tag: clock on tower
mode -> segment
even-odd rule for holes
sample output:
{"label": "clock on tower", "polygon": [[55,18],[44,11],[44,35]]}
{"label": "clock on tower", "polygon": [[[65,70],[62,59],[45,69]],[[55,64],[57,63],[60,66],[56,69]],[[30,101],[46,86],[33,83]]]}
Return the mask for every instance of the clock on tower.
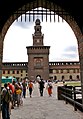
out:
{"label": "clock on tower", "polygon": [[41,31],[41,29],[40,20],[38,18],[35,23],[34,30],[35,28],[35,33],[33,35],[33,45],[37,46],[40,45],[38,46],[43,46],[43,36],[44,36]]}

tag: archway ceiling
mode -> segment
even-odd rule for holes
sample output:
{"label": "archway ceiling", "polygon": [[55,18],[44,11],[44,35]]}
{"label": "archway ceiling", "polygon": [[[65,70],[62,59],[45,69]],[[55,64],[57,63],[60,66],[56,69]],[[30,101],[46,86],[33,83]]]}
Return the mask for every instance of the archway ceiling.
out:
{"label": "archway ceiling", "polygon": [[[78,24],[83,34],[83,12],[82,14],[83,10],[83,7],[82,0],[72,0],[74,1],[70,0],[48,0],[49,2],[53,2],[61,7],[67,12],[72,15]],[[4,24],[11,14],[12,15],[16,10],[17,12],[17,9],[21,7],[25,4],[31,2],[35,1],[33,0],[0,0],[0,30],[1,30]]]}

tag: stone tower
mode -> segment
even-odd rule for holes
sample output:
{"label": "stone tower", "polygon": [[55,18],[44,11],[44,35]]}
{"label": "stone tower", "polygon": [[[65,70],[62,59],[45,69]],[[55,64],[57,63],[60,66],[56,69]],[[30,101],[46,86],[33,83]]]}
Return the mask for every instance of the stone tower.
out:
{"label": "stone tower", "polygon": [[41,31],[41,28],[40,21],[38,18],[35,22],[35,26],[34,27],[35,31],[33,35],[33,46],[25,47],[27,48],[28,62],[28,77],[30,81],[30,79],[33,80],[37,80],[38,77],[43,78],[41,79],[48,80],[49,78],[49,52],[50,46],[44,46],[43,40],[44,36]]}

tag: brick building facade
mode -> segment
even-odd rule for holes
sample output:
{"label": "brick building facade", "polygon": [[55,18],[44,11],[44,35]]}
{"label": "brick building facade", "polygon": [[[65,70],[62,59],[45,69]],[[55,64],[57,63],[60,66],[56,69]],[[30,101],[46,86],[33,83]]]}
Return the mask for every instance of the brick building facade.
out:
{"label": "brick building facade", "polygon": [[35,28],[35,33],[33,35],[33,46],[31,46],[27,47],[28,61],[28,78],[32,80],[37,79],[37,77],[39,77],[43,79],[48,80],[49,78],[49,50],[50,46],[44,46],[43,41],[44,36],[41,31],[41,28],[40,21],[38,18],[35,23],[34,30]]}

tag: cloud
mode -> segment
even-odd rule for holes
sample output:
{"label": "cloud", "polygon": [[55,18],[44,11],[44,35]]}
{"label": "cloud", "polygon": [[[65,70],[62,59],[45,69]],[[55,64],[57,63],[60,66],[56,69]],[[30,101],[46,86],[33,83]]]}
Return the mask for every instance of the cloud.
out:
{"label": "cloud", "polygon": [[64,49],[65,52],[75,52],[76,54],[77,50],[77,47],[75,46],[70,46]]}
{"label": "cloud", "polygon": [[68,59],[69,58],[74,59],[72,58],[77,58],[77,56],[74,52],[73,55],[70,51],[70,53],[66,53],[62,54],[62,57],[64,57]]}
{"label": "cloud", "polygon": [[[26,14],[22,14],[22,16],[20,16],[16,21],[15,19],[14,25],[17,26],[18,26],[24,29],[31,28],[29,27],[33,26],[34,22],[37,18],[41,20],[39,21],[42,21],[42,17],[37,15],[36,16],[35,14],[33,19],[33,15],[30,15],[30,17],[27,11],[26,16],[24,15]],[[44,21],[46,17],[46,16],[47,15],[43,16]],[[32,12],[33,14],[33,11],[29,11]],[[40,7],[39,9],[41,9]],[[30,22],[29,20],[30,18]],[[36,10],[36,9],[35,8],[35,10]]]}
{"label": "cloud", "polygon": [[33,27],[34,22],[30,21],[31,22],[28,21],[29,17],[30,16],[26,16],[26,17],[27,21],[25,23],[25,16],[23,14],[22,16],[22,20],[21,22],[21,17],[18,18],[18,22],[16,19],[15,22],[14,21],[13,25],[16,26],[20,27],[24,29],[29,29],[32,25]]}
{"label": "cloud", "polygon": [[74,61],[79,60],[78,50],[76,46],[68,46],[70,47],[65,48],[62,54],[61,55],[62,58],[66,60],[68,59],[72,60],[76,60]]}

